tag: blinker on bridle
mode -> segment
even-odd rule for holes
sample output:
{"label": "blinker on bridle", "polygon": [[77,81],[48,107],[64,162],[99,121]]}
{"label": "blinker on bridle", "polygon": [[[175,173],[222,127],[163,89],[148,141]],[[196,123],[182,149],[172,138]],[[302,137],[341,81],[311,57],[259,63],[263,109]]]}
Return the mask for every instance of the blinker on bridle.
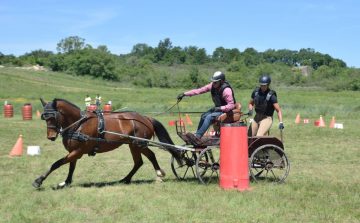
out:
{"label": "blinker on bridle", "polygon": [[58,111],[52,108],[44,108],[44,112],[41,115],[41,119],[47,121],[52,118],[55,119],[56,123],[56,125],[47,125],[47,128],[54,129],[59,133],[61,133],[61,130],[58,125]]}

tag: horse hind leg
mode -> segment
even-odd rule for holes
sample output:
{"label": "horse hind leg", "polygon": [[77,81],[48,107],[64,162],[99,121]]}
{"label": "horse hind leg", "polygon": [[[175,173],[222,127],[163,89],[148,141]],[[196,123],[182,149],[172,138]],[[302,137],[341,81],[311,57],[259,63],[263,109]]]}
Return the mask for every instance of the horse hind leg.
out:
{"label": "horse hind leg", "polygon": [[125,183],[127,184],[131,182],[131,179],[133,176],[137,171],[143,164],[143,162],[140,151],[142,149],[138,147],[135,145],[131,144],[129,145],[132,156],[134,163],[134,165],[132,169],[128,174],[128,175],[121,180],[120,181],[121,183]]}
{"label": "horse hind leg", "polygon": [[143,147],[145,148],[141,148],[141,153],[145,155],[151,162],[155,170],[157,176],[156,181],[161,181],[162,183],[162,177],[163,179],[166,175],[165,171],[161,169],[159,165],[155,155],[148,147]]}

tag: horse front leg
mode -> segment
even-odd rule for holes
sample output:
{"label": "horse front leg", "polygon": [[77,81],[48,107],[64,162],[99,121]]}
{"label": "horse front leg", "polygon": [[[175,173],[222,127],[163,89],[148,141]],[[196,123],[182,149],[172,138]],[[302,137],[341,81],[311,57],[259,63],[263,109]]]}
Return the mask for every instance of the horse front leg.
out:
{"label": "horse front leg", "polygon": [[[69,183],[70,184],[72,180],[72,176],[75,169],[76,164],[76,160],[80,158],[83,154],[81,150],[78,149],[71,152],[65,157],[60,159],[54,163],[52,165],[48,171],[43,175],[39,176],[32,184],[34,187],[38,189],[42,184],[45,179],[55,170],[61,166],[67,163],[72,163],[74,164],[70,164],[69,171],[67,179]],[[67,182],[66,180],[65,183]]]}
{"label": "horse front leg", "polygon": [[61,183],[58,184],[56,189],[61,189],[65,187],[70,186],[71,182],[72,184],[72,179],[74,171],[76,166],[77,160],[70,162],[69,165],[69,170],[68,175],[65,181]]}
{"label": "horse front leg", "polygon": [[49,170],[44,174],[40,176],[36,179],[35,180],[32,184],[32,186],[38,189],[42,184],[43,182],[50,174],[52,172],[61,166],[65,164],[65,161],[66,157],[65,157],[63,158],[62,158],[53,163]]}

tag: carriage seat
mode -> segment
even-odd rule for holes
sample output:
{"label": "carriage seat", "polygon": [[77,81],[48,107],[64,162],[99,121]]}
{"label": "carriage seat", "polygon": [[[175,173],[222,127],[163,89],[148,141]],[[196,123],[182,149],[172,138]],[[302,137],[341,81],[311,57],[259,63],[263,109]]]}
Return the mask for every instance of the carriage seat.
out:
{"label": "carriage seat", "polygon": [[217,122],[224,123],[233,123],[239,121],[240,121],[241,113],[241,104],[239,103],[235,103],[235,108],[232,110],[226,113],[221,114],[218,118],[217,116]]}

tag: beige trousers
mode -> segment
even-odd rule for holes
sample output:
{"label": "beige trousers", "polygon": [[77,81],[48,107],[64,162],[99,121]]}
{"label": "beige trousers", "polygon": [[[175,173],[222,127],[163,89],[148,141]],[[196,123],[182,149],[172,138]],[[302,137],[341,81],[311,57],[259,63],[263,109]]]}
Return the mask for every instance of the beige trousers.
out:
{"label": "beige trousers", "polygon": [[272,125],[273,120],[271,116],[266,116],[268,117],[262,120],[258,123],[254,121],[253,120],[251,124],[252,132],[252,136],[263,136],[267,135]]}

